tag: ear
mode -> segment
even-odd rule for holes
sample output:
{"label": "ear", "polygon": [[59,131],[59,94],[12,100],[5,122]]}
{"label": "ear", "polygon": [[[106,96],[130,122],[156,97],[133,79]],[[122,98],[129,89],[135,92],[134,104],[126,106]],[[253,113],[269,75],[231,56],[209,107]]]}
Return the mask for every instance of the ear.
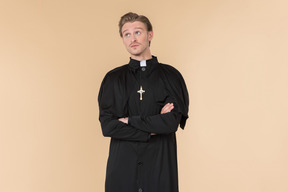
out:
{"label": "ear", "polygon": [[153,31],[148,31],[148,39],[150,42],[153,38],[153,34],[154,36]]}

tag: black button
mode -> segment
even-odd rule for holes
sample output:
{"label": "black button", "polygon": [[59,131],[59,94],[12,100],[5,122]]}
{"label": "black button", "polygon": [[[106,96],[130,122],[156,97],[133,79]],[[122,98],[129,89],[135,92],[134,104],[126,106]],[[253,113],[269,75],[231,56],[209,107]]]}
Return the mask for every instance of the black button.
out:
{"label": "black button", "polygon": [[144,67],[142,67],[142,71],[145,71],[147,69]]}
{"label": "black button", "polygon": [[140,166],[143,165],[143,162],[138,162],[139,167]]}
{"label": "black button", "polygon": [[138,192],[142,192],[144,191],[140,188],[139,187]]}

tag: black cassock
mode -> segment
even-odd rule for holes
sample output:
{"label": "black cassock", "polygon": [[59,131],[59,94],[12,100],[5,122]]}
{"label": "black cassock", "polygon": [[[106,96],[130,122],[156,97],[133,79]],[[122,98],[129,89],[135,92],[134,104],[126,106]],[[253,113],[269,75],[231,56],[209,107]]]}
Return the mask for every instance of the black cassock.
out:
{"label": "black cassock", "polygon": [[[140,67],[140,61],[130,59],[129,64],[114,69],[107,73],[101,85],[98,98],[100,113],[100,119],[103,135],[111,138],[109,156],[107,166],[105,188],[105,192],[178,192],[177,152],[175,131],[177,131],[179,124],[183,130],[188,116],[188,106],[189,102],[187,89],[182,75],[173,67],[165,64],[158,63],[157,58],[153,56],[153,58],[146,61],[146,67]],[[167,103],[174,103],[174,108],[171,112],[164,114],[160,114],[162,107]],[[129,117],[128,125],[119,121],[120,117]],[[140,100],[140,86],[144,92],[142,95],[142,100]],[[157,134],[151,136],[151,133]]]}

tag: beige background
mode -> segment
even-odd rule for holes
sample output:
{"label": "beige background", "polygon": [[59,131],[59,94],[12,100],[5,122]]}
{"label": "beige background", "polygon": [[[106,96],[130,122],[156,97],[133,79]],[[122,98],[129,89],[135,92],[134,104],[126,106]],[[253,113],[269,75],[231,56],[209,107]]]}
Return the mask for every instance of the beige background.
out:
{"label": "beige background", "polygon": [[100,84],[106,72],[114,67],[127,63],[129,58],[119,36],[117,25],[120,16],[129,11],[134,11],[148,16],[154,26],[154,38],[151,49],[161,62],[173,65],[184,75],[190,94],[190,118],[185,131],[178,130],[179,168],[180,192],[288,192],[288,117],[288,58],[287,54],[288,42],[288,4],[286,0],[177,0],[115,1],[85,0],[0,0],[0,169],[0,192],[104,192],[105,170],[109,144],[109,138],[103,138],[98,120],[98,110],[97,97]]}

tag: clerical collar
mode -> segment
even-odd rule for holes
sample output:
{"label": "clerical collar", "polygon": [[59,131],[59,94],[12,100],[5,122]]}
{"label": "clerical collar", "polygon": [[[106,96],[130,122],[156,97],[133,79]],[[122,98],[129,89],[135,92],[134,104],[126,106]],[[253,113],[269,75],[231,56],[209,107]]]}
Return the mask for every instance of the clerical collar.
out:
{"label": "clerical collar", "polygon": [[[129,67],[131,69],[134,71],[135,71],[141,67],[145,67],[149,68],[154,64],[158,64],[158,62],[157,57],[153,56],[152,57],[152,58],[148,60],[145,61],[145,60],[140,61],[130,58]],[[147,66],[144,66],[145,65]]]}
{"label": "clerical collar", "polygon": [[141,60],[140,63],[140,67],[146,67],[147,66],[146,61],[147,60]]}

